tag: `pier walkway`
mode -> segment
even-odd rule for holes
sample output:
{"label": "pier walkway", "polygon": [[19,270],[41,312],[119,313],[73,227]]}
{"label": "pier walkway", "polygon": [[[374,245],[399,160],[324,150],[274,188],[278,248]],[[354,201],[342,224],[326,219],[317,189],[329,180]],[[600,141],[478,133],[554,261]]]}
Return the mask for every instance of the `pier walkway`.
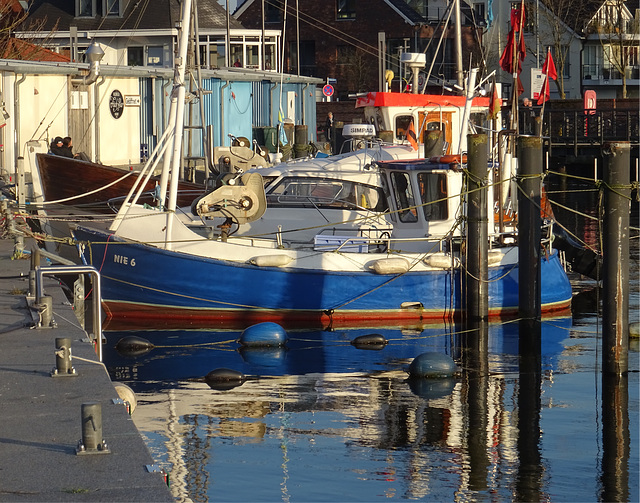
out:
{"label": "pier walkway", "polygon": [[[44,280],[45,293],[53,297],[53,314],[57,328],[31,328],[33,311],[27,303],[29,259],[11,260],[13,253],[13,240],[0,239],[0,409],[1,413],[0,442],[0,501],[111,501],[174,501],[161,473],[153,472],[153,460],[124,405],[117,402],[118,395],[103,365],[99,363],[85,331],[77,324],[73,311],[57,281],[46,276]],[[110,453],[76,455],[76,449],[83,436],[81,405],[92,402],[101,404],[103,436]],[[51,377],[51,371],[56,367],[55,338],[71,338],[72,364],[78,375],[71,377]]]}

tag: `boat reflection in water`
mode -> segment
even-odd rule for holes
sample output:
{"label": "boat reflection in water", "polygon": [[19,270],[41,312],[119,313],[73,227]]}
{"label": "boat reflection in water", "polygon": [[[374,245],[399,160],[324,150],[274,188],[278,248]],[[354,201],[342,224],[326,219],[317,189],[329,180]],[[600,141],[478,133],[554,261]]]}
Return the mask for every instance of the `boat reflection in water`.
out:
{"label": "boat reflection in water", "polygon": [[[112,322],[105,327],[107,342],[103,350],[105,360],[117,380],[135,379],[137,387],[144,382],[153,382],[153,386],[172,386],[174,382],[202,378],[216,368],[232,369],[250,377],[352,372],[371,373],[386,371],[404,372],[412,359],[424,352],[440,352],[458,360],[460,356],[461,337],[467,332],[458,325],[411,325],[400,328],[381,327],[369,328],[350,328],[330,330],[287,330],[288,339],[283,347],[249,347],[241,345],[242,330],[111,330],[117,322]],[[493,364],[501,371],[517,371],[518,339],[518,322],[490,324],[488,353],[500,356]],[[571,317],[549,319],[543,325],[542,355],[548,367],[552,367],[571,326]],[[132,336],[148,341],[153,347],[146,350],[118,349],[118,343]],[[357,345],[357,338],[377,333],[384,340],[385,344]]]}
{"label": "boat reflection in water", "polygon": [[[567,475],[583,487],[576,493],[558,482],[555,461],[565,455],[567,438],[562,414],[586,413],[573,401],[580,392],[573,380],[570,395],[555,382],[575,372],[571,358],[583,350],[584,340],[576,347],[570,336],[571,317],[543,321],[541,371],[527,404],[523,405],[522,390],[526,381],[519,368],[517,322],[489,326],[488,351],[470,358],[458,343],[463,331],[454,326],[340,329],[332,331],[290,331],[286,348],[242,349],[237,341],[242,331],[107,331],[106,363],[113,378],[128,383],[138,394],[139,404],[133,416],[157,462],[171,474],[173,496],[179,499],[237,501],[370,501],[388,499],[471,500],[491,497],[501,500],[588,499],[596,493],[590,453],[583,460],[575,459]],[[407,366],[417,355],[431,351],[448,354],[461,366],[457,376],[437,379],[408,379]],[[202,377],[217,367],[241,371],[248,379],[240,385],[224,391],[210,388]],[[113,346],[122,338],[133,334],[151,341],[156,347],[138,356],[120,355]],[[351,343],[357,336],[374,333],[382,334],[389,343],[378,349],[359,349]],[[572,441],[589,443],[592,427],[588,432],[571,430]],[[526,410],[534,429],[518,424],[518,416]],[[541,431],[545,431],[545,455],[541,455]]]}

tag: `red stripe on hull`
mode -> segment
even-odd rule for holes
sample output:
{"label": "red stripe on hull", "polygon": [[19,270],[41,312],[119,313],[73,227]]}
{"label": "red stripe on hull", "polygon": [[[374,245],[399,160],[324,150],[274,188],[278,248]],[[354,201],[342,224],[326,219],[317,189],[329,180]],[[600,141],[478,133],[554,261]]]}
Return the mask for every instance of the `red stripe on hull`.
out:
{"label": "red stripe on hull", "polygon": [[[207,310],[148,305],[109,301],[102,304],[107,315],[104,330],[191,328],[243,329],[254,324],[262,322],[275,322],[286,328],[311,328],[316,329],[357,327],[384,326],[407,327],[418,327],[460,320],[461,315],[459,311],[450,316],[439,311],[427,311],[423,309],[401,309],[393,311],[336,311],[332,312],[272,310]],[[542,311],[544,316],[570,315],[570,301],[557,304],[543,306]],[[517,308],[490,311],[489,316],[491,321],[517,318]]]}

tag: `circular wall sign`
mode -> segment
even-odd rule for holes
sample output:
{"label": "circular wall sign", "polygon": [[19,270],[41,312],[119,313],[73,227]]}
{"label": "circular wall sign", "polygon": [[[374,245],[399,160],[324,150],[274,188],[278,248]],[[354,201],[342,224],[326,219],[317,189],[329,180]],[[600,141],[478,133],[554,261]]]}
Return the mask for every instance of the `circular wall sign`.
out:
{"label": "circular wall sign", "polygon": [[122,115],[124,108],[124,100],[123,96],[119,90],[113,90],[110,96],[109,105],[110,113],[114,119],[119,119]]}

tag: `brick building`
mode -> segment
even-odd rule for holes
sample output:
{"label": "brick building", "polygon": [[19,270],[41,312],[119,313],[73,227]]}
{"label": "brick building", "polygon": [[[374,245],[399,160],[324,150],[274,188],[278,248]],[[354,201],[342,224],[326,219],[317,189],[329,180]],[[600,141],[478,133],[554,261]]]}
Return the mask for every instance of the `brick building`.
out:
{"label": "brick building", "polygon": [[[233,14],[248,29],[260,29],[264,25],[265,29],[283,29],[285,36],[284,72],[335,80],[334,86],[337,99],[345,99],[349,93],[381,89],[387,69],[393,71],[392,91],[403,89],[410,77],[399,63],[401,52],[426,52],[428,65],[435,61],[429,84],[436,86],[455,81],[455,52],[452,23],[446,29],[440,50],[436,50],[447,12],[447,6],[435,7],[431,4],[420,13],[403,0],[332,0],[325,2],[310,0],[285,1],[281,0],[245,0]],[[472,53],[474,66],[478,64],[482,21],[475,23],[473,13],[462,11],[462,60],[467,67]],[[379,46],[384,48],[384,58],[380,58]],[[284,10],[287,5],[286,17]]]}

